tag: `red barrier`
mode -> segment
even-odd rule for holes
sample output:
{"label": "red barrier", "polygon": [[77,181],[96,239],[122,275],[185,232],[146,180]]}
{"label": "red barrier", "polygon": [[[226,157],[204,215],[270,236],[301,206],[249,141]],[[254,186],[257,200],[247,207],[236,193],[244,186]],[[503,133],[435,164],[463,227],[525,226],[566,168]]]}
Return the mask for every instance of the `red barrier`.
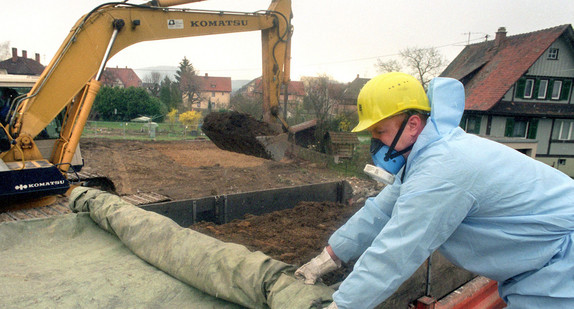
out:
{"label": "red barrier", "polygon": [[477,277],[464,285],[438,301],[437,301],[431,297],[425,296],[418,299],[414,307],[417,309],[498,309],[506,307],[506,305],[503,300],[499,297],[497,287],[497,282],[491,280],[484,277]]}

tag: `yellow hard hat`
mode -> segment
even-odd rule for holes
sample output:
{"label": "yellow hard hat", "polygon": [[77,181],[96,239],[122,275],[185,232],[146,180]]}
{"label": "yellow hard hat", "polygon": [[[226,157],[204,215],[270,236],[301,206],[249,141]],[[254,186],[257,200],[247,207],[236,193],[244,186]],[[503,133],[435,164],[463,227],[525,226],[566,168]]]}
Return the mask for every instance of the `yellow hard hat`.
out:
{"label": "yellow hard hat", "polygon": [[423,87],[419,81],[410,75],[404,73],[394,72],[378,75],[365,84],[358,95],[357,109],[358,111],[359,123],[351,132],[357,132],[365,130],[380,121],[384,119],[397,114],[402,111],[414,109],[430,112],[430,107],[428,99]]}

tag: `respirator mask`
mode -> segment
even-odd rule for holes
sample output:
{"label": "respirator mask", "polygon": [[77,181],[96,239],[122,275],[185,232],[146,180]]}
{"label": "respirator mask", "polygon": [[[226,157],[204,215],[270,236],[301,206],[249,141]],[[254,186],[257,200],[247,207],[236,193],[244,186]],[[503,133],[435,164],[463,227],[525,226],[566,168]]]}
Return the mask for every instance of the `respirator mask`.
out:
{"label": "respirator mask", "polygon": [[364,169],[364,172],[374,179],[387,185],[394,183],[395,176],[404,165],[405,165],[406,161],[403,154],[411,150],[413,145],[410,146],[400,151],[396,151],[395,147],[408,121],[409,115],[407,115],[390,146],[386,145],[378,139],[372,138],[371,141],[370,152],[374,165],[367,164]]}

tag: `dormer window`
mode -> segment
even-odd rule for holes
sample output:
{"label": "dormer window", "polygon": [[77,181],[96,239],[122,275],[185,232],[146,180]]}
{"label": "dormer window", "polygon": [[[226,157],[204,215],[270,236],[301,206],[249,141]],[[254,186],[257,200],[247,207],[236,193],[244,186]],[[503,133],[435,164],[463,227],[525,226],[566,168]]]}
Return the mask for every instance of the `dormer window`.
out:
{"label": "dormer window", "polygon": [[557,48],[549,48],[548,53],[548,60],[558,60],[559,49]]}

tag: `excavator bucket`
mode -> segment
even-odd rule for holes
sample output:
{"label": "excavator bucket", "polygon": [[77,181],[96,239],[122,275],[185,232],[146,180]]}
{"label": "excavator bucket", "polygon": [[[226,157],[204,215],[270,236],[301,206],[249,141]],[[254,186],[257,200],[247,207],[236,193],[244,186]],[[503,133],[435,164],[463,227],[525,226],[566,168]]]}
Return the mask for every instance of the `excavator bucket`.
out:
{"label": "excavator bucket", "polygon": [[207,137],[219,148],[225,150],[278,161],[282,159],[289,147],[288,134],[284,133],[278,132],[267,123],[262,121],[257,120],[248,114],[231,111],[229,112],[213,112],[207,115],[204,119],[202,130]]}

